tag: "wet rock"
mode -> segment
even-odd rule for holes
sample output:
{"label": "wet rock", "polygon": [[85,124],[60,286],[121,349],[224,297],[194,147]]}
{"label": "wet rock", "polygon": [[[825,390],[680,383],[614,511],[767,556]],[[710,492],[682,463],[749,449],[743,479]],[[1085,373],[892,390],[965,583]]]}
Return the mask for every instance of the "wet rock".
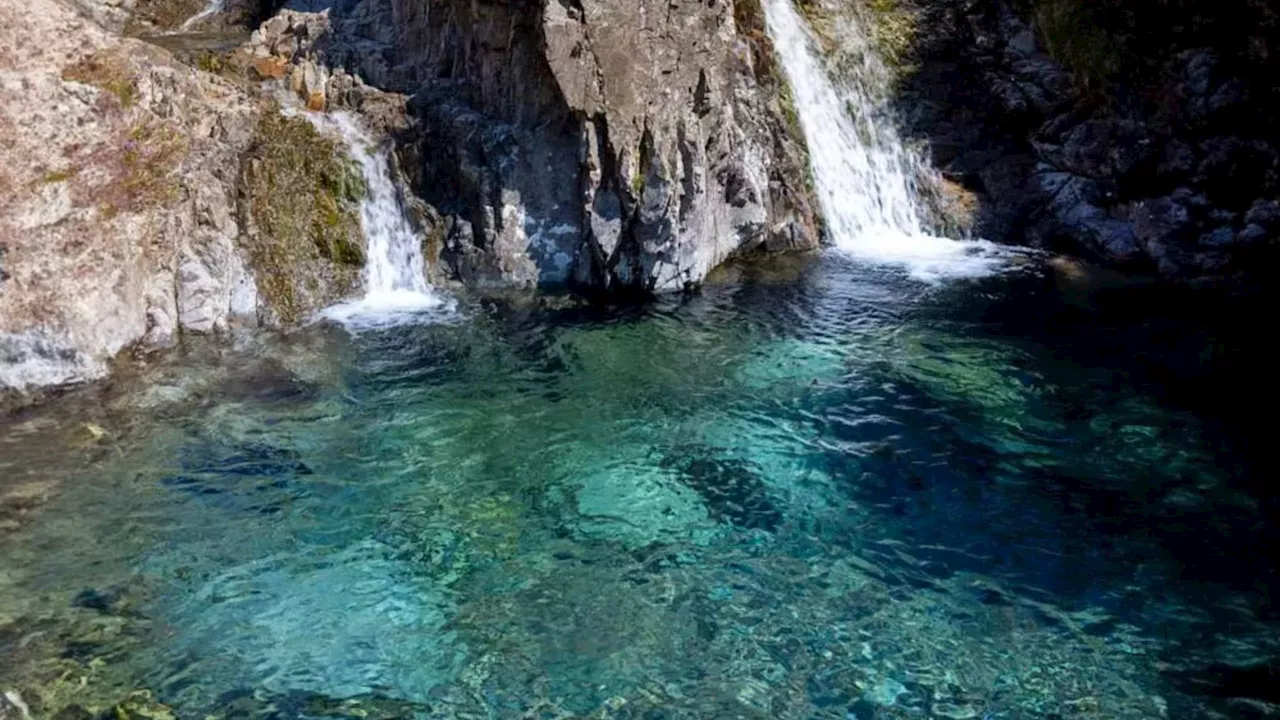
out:
{"label": "wet rock", "polygon": [[1201,121],[1210,114],[1210,98],[1214,87],[1215,73],[1218,63],[1218,57],[1211,48],[1196,48],[1182,52],[1171,61],[1168,72],[1177,112],[1188,121]]}
{"label": "wet rock", "polygon": [[940,702],[935,704],[930,708],[933,716],[941,718],[947,718],[950,720],[971,720],[979,717],[979,712],[977,708],[967,705],[959,705],[952,703]]}
{"label": "wet rock", "polygon": [[1278,160],[1277,153],[1266,143],[1250,141],[1233,136],[1211,138],[1201,143],[1202,160],[1197,168],[1197,181],[1207,189],[1211,196],[1232,203],[1242,195],[1248,197],[1264,187],[1270,175],[1275,172]]}
{"label": "wet rock", "polygon": [[1104,200],[1104,192],[1098,181],[1061,172],[1042,172],[1033,177],[1034,195],[1047,199],[1047,212],[1033,233],[1040,243],[1047,246],[1065,240],[1082,251],[1119,263],[1133,262],[1141,257],[1141,250],[1131,224],[1122,219],[1113,217],[1099,204]]}
{"label": "wet rock", "polygon": [[718,456],[708,448],[693,448],[674,452],[663,459],[661,466],[678,470],[681,481],[698,493],[716,518],[730,522],[740,527],[774,531],[781,522],[782,516],[771,500],[758,472],[746,461]]}
{"label": "wet rock", "polygon": [[1060,106],[1070,96],[1071,84],[1070,76],[1059,65],[1046,55],[1039,53],[1018,60],[1012,64],[1011,69],[1019,79],[1019,88],[1037,110],[1042,114],[1048,114]]}
{"label": "wet rock", "polygon": [[[260,320],[271,323],[299,321],[319,309],[353,293],[358,286],[365,257],[358,205],[364,191],[363,177],[341,142],[321,134],[303,118],[267,113],[259,121],[240,171],[239,234],[237,241],[248,261],[239,269],[233,264],[238,255],[220,257],[207,252],[201,264],[227,269],[217,274],[229,281],[206,287],[216,307],[255,306]],[[244,276],[243,268],[250,270],[254,287],[241,289],[234,280]],[[197,309],[205,305],[203,296],[195,297]],[[208,329],[220,329],[215,319]]]}
{"label": "wet rock", "polygon": [[1027,56],[1037,51],[1037,44],[1034,31],[1028,27],[1024,27],[1015,34],[1009,39],[1007,47],[1016,54],[1020,56]]}
{"label": "wet rock", "polygon": [[331,33],[332,27],[329,12],[303,12],[290,9],[283,9],[260,25],[252,34],[245,48],[256,58],[278,58],[287,64],[315,53],[324,39]]}
{"label": "wet rock", "polygon": [[[627,9],[611,2],[528,4],[449,1],[437,11],[408,0],[366,0],[333,20],[348,47],[378,46],[391,69],[364,68],[371,52],[352,60],[370,82],[414,94],[427,134],[421,146],[424,199],[471,225],[470,246],[455,232],[446,262],[457,278],[490,286],[576,283],[597,289],[648,292],[677,290],[696,283],[731,254],[755,249],[816,247],[818,239],[806,187],[803,150],[783,104],[782,84],[768,49],[748,29],[750,19],[731,3],[672,5],[648,0]],[[396,23],[344,25],[344,16],[395,16]]]}
{"label": "wet rock", "polygon": [[106,371],[105,363],[102,359],[90,357],[75,346],[71,340],[60,333],[53,333],[46,331],[27,330],[13,333],[0,332],[0,390],[7,389],[23,391],[42,386],[72,384],[101,377]]}
{"label": "wet rock", "polygon": [[1138,260],[1142,255],[1131,224],[1119,219],[1108,218],[1084,223],[1085,236],[1101,256],[1110,261],[1120,263],[1128,263]]}
{"label": "wet rock", "polygon": [[880,707],[889,707],[895,704],[899,697],[908,693],[908,689],[900,682],[891,678],[885,678],[862,696],[869,702]]}
{"label": "wet rock", "polygon": [[1221,273],[1228,269],[1231,263],[1232,256],[1225,252],[1204,251],[1192,253],[1188,265],[1193,268],[1197,274],[1210,275]]}

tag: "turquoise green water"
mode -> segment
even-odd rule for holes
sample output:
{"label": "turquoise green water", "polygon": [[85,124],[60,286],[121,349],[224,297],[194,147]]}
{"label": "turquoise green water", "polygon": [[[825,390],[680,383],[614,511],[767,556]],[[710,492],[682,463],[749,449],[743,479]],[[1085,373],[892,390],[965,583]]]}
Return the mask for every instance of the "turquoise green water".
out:
{"label": "turquoise green water", "polygon": [[1279,698],[1268,688],[1280,649],[1270,600],[1275,583],[1273,502],[1259,487],[1242,426],[1213,399],[1223,386],[1222,342],[1161,301],[1081,309],[1035,273],[935,287],[871,272],[829,257],[779,276],[749,270],[687,298],[627,311],[467,306],[454,322],[359,333],[323,327],[202,346],[0,422],[0,691],[16,688],[38,714],[209,717],[1063,718],[1245,717]]}

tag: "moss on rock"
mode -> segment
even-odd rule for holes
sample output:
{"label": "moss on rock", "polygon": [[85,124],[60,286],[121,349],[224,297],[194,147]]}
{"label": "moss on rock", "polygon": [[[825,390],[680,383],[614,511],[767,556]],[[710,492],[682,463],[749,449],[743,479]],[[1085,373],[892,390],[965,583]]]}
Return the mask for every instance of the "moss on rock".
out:
{"label": "moss on rock", "polygon": [[261,120],[244,164],[242,188],[250,231],[244,239],[264,299],[281,321],[293,322],[355,290],[366,258],[358,208],[365,189],[360,169],[338,142],[324,136],[305,120],[270,112]]}
{"label": "moss on rock", "polygon": [[119,53],[110,51],[98,51],[63,69],[61,74],[62,80],[78,82],[92,86],[104,91],[117,101],[120,108],[126,109],[132,106],[138,98],[137,78],[127,59]]}

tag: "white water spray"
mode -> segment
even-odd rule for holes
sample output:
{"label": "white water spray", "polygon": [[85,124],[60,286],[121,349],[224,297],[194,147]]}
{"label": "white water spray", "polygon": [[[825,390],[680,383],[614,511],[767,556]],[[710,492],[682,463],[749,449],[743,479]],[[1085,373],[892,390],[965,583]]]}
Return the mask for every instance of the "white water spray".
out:
{"label": "white water spray", "polygon": [[306,117],[321,130],[328,130],[340,136],[361,168],[366,190],[361,206],[361,222],[366,241],[365,297],[328,308],[323,312],[324,316],[353,328],[386,326],[425,319],[437,319],[440,312],[452,310],[452,305],[432,290],[426,282],[420,240],[404,214],[399,193],[390,173],[390,158],[387,151],[379,148],[354,117],[344,111],[326,114],[305,113]]}
{"label": "white water spray", "polygon": [[851,56],[858,60],[847,87],[837,88],[829,77],[817,51],[817,41],[789,0],[764,0],[766,25],[791,87],[802,131],[809,151],[810,166],[825,219],[835,246],[857,258],[872,263],[905,267],[912,276],[925,280],[989,274],[1003,263],[998,247],[986,242],[963,242],[931,235],[924,230],[916,180],[929,170],[921,157],[904,146],[885,113],[884,102],[889,75],[860,28],[850,26]]}
{"label": "white water spray", "polygon": [[221,12],[224,8],[225,4],[225,0],[209,0],[209,2],[198,12],[187,19],[179,26],[179,32],[184,32],[189,30],[197,24]]}

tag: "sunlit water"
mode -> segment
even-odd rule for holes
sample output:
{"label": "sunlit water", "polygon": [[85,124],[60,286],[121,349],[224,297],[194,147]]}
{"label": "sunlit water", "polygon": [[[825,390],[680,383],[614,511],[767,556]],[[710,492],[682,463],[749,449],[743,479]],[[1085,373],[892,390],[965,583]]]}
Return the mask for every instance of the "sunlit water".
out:
{"label": "sunlit water", "polygon": [[789,274],[722,280],[695,297],[631,311],[465,308],[467,322],[347,331],[325,326],[191,349],[101,389],[77,393],[0,423],[0,690],[13,689],[53,710],[74,703],[98,712],[143,688],[182,717],[1184,718],[1239,711],[1230,695],[1267,699],[1268,664],[1276,659],[1274,505],[1253,486],[1241,426],[1201,405],[1219,391],[1203,348],[1220,347],[1166,302],[1126,296],[1102,311],[1070,305],[1033,274],[930,288],[829,255]]}
{"label": "sunlit water", "polygon": [[810,168],[827,230],[835,247],[863,261],[906,268],[917,279],[932,281],[950,277],[975,277],[991,274],[1008,264],[1009,251],[984,241],[959,241],[926,233],[917,183],[934,172],[918,153],[901,142],[886,106],[890,77],[855,17],[850,19],[842,40],[851,45],[844,50],[855,60],[839,83],[833,81],[818,51],[818,43],[790,0],[765,0],[764,7],[769,34],[788,81],[809,155]]}

